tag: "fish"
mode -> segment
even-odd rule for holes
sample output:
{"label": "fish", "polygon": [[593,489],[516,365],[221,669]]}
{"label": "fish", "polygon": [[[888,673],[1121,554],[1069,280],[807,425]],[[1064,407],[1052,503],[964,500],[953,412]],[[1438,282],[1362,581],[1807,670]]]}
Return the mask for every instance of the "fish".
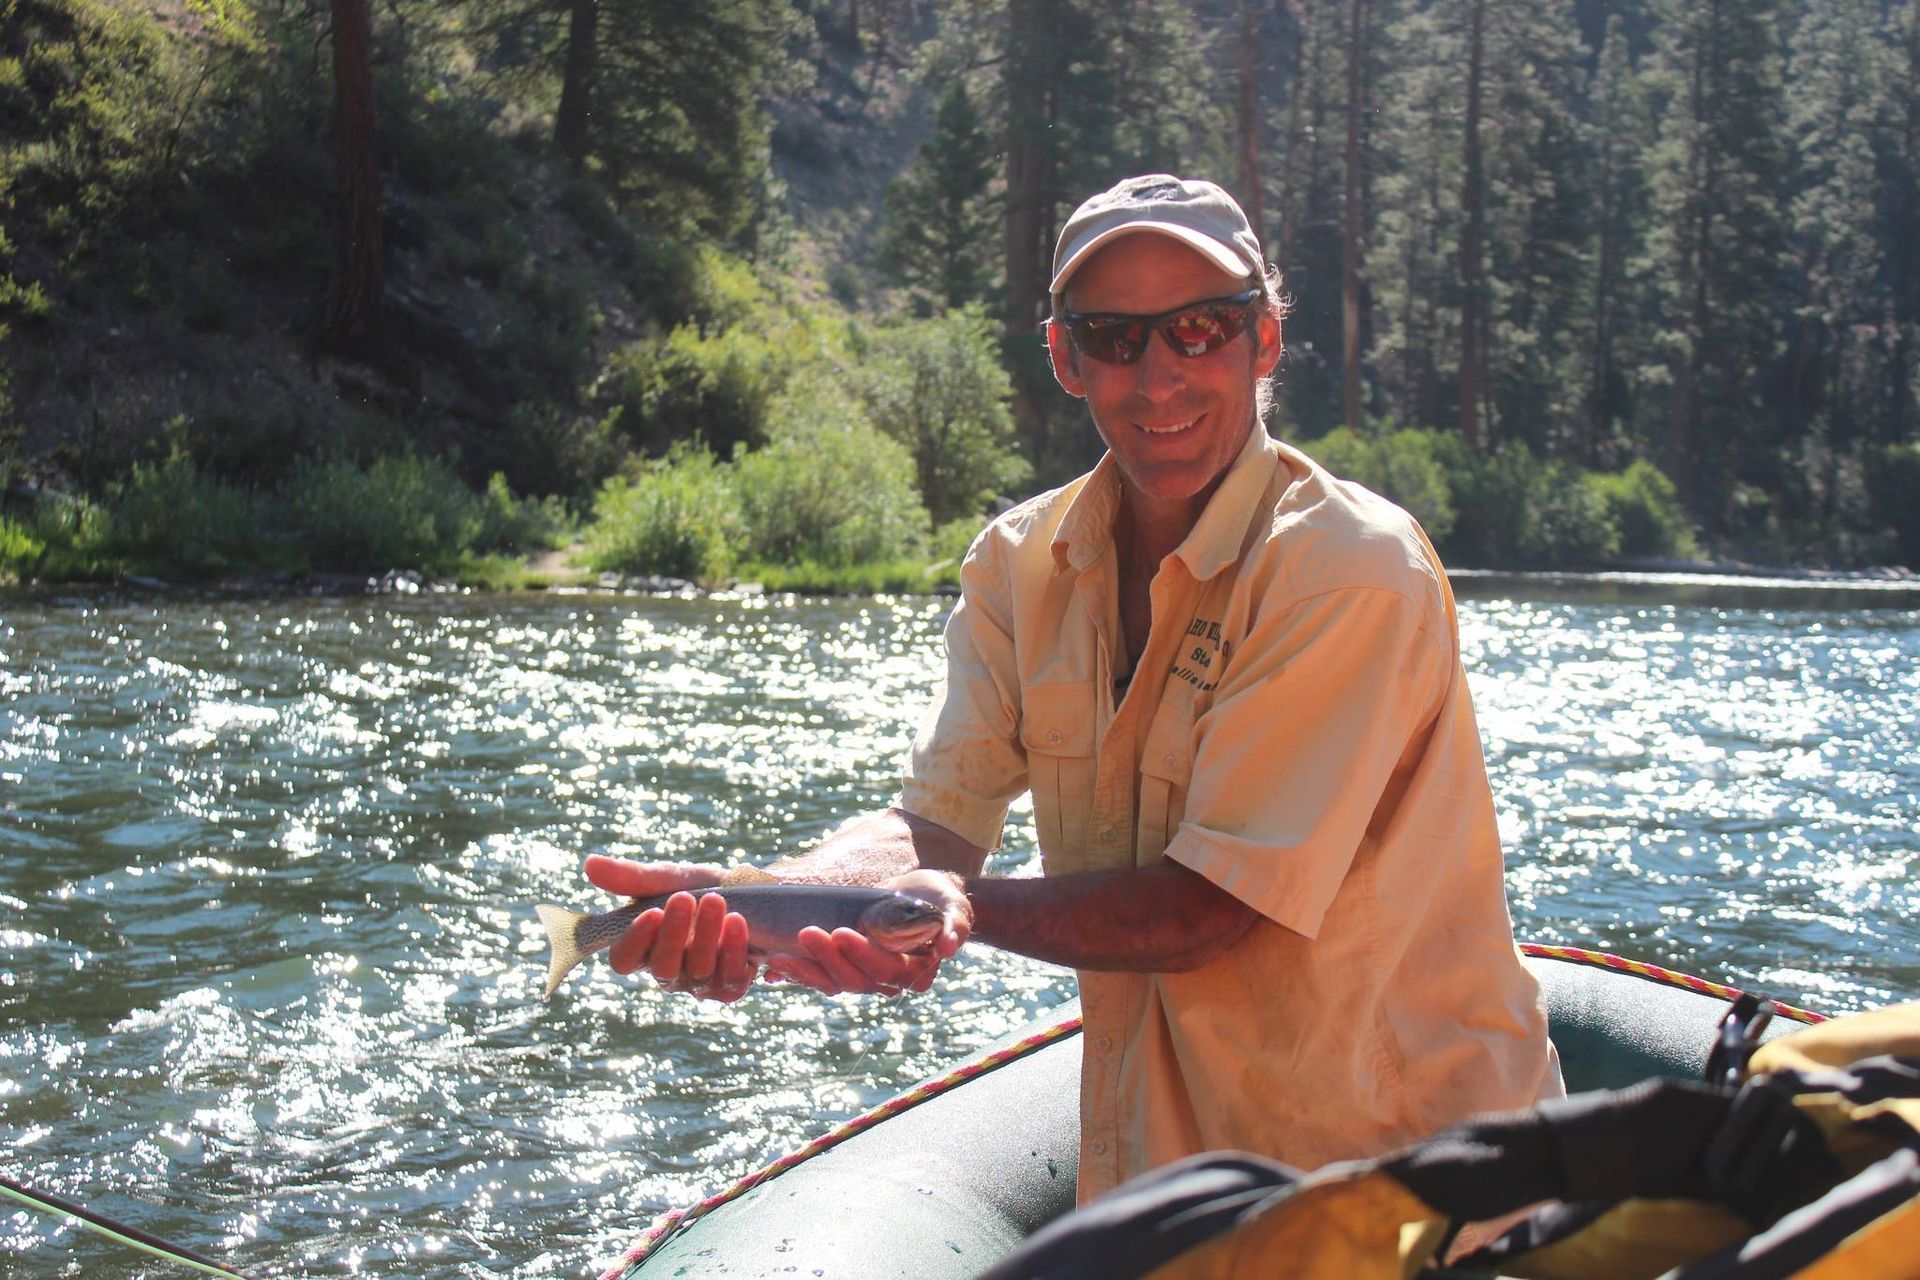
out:
{"label": "fish", "polygon": [[[925,949],[939,933],[945,915],[938,905],[902,892],[872,887],[781,882],[760,872],[745,869],[729,874],[729,883],[689,890],[696,898],[715,892],[723,894],[729,911],[741,914],[748,921],[748,958],[757,965],[776,955],[806,955],[797,938],[805,927],[816,926],[829,932],[842,927],[855,929],[884,949],[905,954]],[[577,912],[549,903],[535,907],[546,932],[551,947],[545,996],[550,1000],[568,974],[591,955],[612,945],[642,912],[664,905],[670,894],[632,899],[618,908],[596,913]]]}

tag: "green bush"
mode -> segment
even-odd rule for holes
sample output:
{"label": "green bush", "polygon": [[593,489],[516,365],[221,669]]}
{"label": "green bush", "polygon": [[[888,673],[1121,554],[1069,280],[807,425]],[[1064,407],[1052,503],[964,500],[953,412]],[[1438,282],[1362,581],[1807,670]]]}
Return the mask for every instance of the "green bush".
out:
{"label": "green bush", "polygon": [[867,350],[859,352],[849,376],[874,425],[904,444],[912,454],[920,492],[935,523],[980,514],[992,499],[1020,489],[1032,479],[1032,466],[1018,453],[1019,441],[1011,410],[1012,383],[1000,361],[996,328],[980,308],[968,308],[931,319],[890,325],[873,333]]}
{"label": "green bush", "polygon": [[1442,453],[1454,490],[1458,520],[1451,537],[1440,547],[1444,555],[1461,563],[1492,567],[1534,569],[1592,566],[1618,555],[1619,535],[1604,498],[1579,469],[1554,461],[1541,462],[1522,442],[1508,441],[1489,454],[1473,455],[1458,437],[1449,437]]}
{"label": "green bush", "polygon": [[1436,544],[1446,540],[1456,521],[1452,483],[1442,458],[1447,448],[1438,432],[1410,429],[1393,430],[1379,436],[1368,436],[1343,425],[1317,440],[1303,445],[1302,449],[1333,474],[1358,483],[1385,496],[1412,514]]}
{"label": "green bush", "polygon": [[509,550],[528,551],[562,546],[566,542],[573,524],[562,501],[556,498],[516,497],[511,491],[503,473],[495,472],[490,477],[487,487],[477,498],[478,524],[470,550],[481,552]]}
{"label": "green bush", "polygon": [[807,561],[834,567],[903,557],[920,549],[927,532],[927,517],[914,484],[912,459],[902,444],[826,401],[809,396],[783,403],[778,437],[766,448],[738,456],[733,467],[746,534],[747,558],[774,564],[796,564]]}
{"label": "green bush", "polygon": [[105,509],[82,498],[55,495],[38,497],[30,507],[11,516],[0,516],[0,581],[34,579],[57,581],[102,579],[115,576],[123,568],[111,549],[111,521]]}
{"label": "green bush", "polygon": [[276,504],[304,559],[317,568],[346,571],[412,568],[435,572],[452,568],[479,539],[486,522],[480,500],[445,463],[413,454],[380,457],[364,468],[344,457],[302,460],[278,491]]}
{"label": "green bush", "polygon": [[702,447],[678,446],[663,459],[647,464],[637,478],[615,477],[607,481],[598,494],[586,539],[586,561],[595,569],[709,580],[724,576],[734,563],[741,522],[729,470]]}
{"label": "green bush", "polygon": [[1878,525],[1892,531],[1903,563],[1920,569],[1920,441],[1881,447],[1877,452],[1867,477],[1872,519]]}
{"label": "green bush", "polygon": [[1699,553],[1695,535],[1672,481],[1650,461],[1641,458],[1620,473],[1588,473],[1587,482],[1595,489],[1618,533],[1618,554],[1627,557],[1696,557]]}
{"label": "green bush", "polygon": [[112,487],[107,503],[112,528],[111,543],[135,568],[166,575],[208,576],[256,565],[268,557],[261,533],[272,505],[256,492],[204,472],[185,453],[176,451],[157,465],[136,464],[126,479]]}
{"label": "green bush", "polygon": [[711,334],[684,324],[662,339],[637,341],[615,353],[600,377],[598,391],[620,413],[620,422],[643,452],[661,452],[674,442],[697,439],[710,448],[727,451],[738,445],[754,446],[766,440],[766,419],[770,404],[790,373],[788,355],[760,334],[747,329],[730,329]]}
{"label": "green bush", "polygon": [[0,516],[0,583],[11,583],[34,576],[46,552],[46,545],[26,526],[6,516]]}

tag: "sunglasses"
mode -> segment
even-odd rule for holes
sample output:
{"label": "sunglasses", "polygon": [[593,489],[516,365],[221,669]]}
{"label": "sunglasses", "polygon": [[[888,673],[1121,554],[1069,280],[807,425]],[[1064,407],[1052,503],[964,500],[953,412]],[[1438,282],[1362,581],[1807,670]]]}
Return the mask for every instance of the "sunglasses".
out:
{"label": "sunglasses", "polygon": [[1183,357],[1194,358],[1216,350],[1237,338],[1251,322],[1263,295],[1257,286],[1227,297],[1197,302],[1155,315],[1067,312],[1063,322],[1074,350],[1101,363],[1130,365],[1140,360],[1153,333],[1159,332],[1171,349]]}

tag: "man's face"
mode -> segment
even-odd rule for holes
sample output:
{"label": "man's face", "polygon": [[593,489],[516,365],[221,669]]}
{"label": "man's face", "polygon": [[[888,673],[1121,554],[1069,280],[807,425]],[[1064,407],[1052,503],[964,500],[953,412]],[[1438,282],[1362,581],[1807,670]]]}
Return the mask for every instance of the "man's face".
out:
{"label": "man's face", "polygon": [[[1062,326],[1049,325],[1048,338],[1057,380],[1068,393],[1085,399],[1100,435],[1114,455],[1138,514],[1196,517],[1243,444],[1255,418],[1256,383],[1273,369],[1280,355],[1279,322],[1263,309],[1254,324],[1228,344],[1201,356],[1177,355],[1160,334],[1152,335],[1139,359],[1131,365],[1106,364],[1074,351]],[[1137,232],[1107,244],[1072,276],[1065,294],[1068,311],[1150,315],[1237,293],[1248,286],[1195,251],[1164,235]]]}

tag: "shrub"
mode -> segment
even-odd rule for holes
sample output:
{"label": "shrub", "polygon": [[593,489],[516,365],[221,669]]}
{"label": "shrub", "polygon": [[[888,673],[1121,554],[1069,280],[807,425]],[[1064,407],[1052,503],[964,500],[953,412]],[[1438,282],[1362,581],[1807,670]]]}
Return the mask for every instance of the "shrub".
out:
{"label": "shrub", "polygon": [[850,375],[874,425],[904,444],[913,456],[919,491],[935,523],[976,515],[993,499],[1029,482],[1033,469],[1018,451],[1019,441],[1010,409],[1012,384],[999,359],[998,339],[983,309],[969,308],[931,319],[893,325],[875,332]]}
{"label": "shrub", "polygon": [[6,516],[0,516],[0,583],[14,582],[33,576],[46,552],[46,545],[27,527]]}
{"label": "shrub", "polygon": [[189,456],[176,450],[158,465],[136,464],[126,479],[113,487],[107,505],[111,517],[112,545],[137,567],[163,573],[202,577],[254,565],[266,558],[260,532],[268,513],[268,503],[255,491],[201,471]]}
{"label": "shrub", "polygon": [[600,489],[586,538],[586,560],[595,569],[709,580],[723,576],[733,565],[741,520],[727,470],[704,448],[678,445],[666,458],[647,464],[637,478],[613,477]]}
{"label": "shrub", "polygon": [[34,500],[29,508],[11,517],[0,515],[0,580],[37,578],[55,581],[110,578],[120,569],[111,549],[111,521],[105,509],[83,498],[60,495],[43,495]]}
{"label": "shrub", "polygon": [[479,537],[486,522],[478,498],[445,463],[413,454],[380,457],[364,469],[345,457],[305,460],[297,464],[277,493],[279,509],[305,557],[317,568],[352,571],[405,567],[433,571],[451,568]]}
{"label": "shrub", "polygon": [[639,447],[648,452],[662,452],[673,442],[695,439],[714,449],[729,450],[738,445],[753,446],[765,441],[768,408],[789,374],[788,357],[761,335],[745,329],[731,329],[710,335],[693,326],[681,325],[662,339],[638,341],[613,354],[596,389],[620,414],[619,420]]}
{"label": "shrub", "polygon": [[1871,510],[1875,523],[1891,530],[1896,538],[1900,556],[1906,565],[1920,569],[1920,490],[1920,441],[1881,447],[1867,476]]}
{"label": "shrub", "polygon": [[516,497],[510,490],[504,474],[496,472],[490,476],[487,487],[477,498],[478,524],[470,551],[527,550],[556,547],[563,544],[572,525],[562,501],[555,498]]}
{"label": "shrub", "polygon": [[1456,517],[1451,479],[1441,458],[1446,448],[1438,432],[1401,428],[1373,438],[1344,425],[1302,448],[1332,474],[1354,481],[1385,496],[1412,514],[1435,543],[1443,542],[1452,531]]}
{"label": "shrub", "polygon": [[780,429],[772,445],[736,458],[734,469],[750,558],[774,564],[795,564],[809,560],[832,567],[901,557],[920,548],[927,531],[927,517],[913,481],[914,465],[904,446],[856,418],[851,419],[829,399],[808,395],[783,404]]}
{"label": "shrub", "polygon": [[1587,476],[1619,533],[1619,554],[1628,557],[1693,557],[1699,554],[1695,533],[1680,502],[1673,482],[1651,462],[1642,458],[1620,473],[1592,473]]}
{"label": "shrub", "polygon": [[1542,462],[1520,441],[1508,441],[1489,454],[1475,455],[1455,436],[1443,454],[1454,485],[1459,520],[1451,537],[1441,548],[1445,555],[1482,566],[1538,569],[1592,565],[1617,555],[1620,539],[1603,498],[1579,470],[1554,461]]}

